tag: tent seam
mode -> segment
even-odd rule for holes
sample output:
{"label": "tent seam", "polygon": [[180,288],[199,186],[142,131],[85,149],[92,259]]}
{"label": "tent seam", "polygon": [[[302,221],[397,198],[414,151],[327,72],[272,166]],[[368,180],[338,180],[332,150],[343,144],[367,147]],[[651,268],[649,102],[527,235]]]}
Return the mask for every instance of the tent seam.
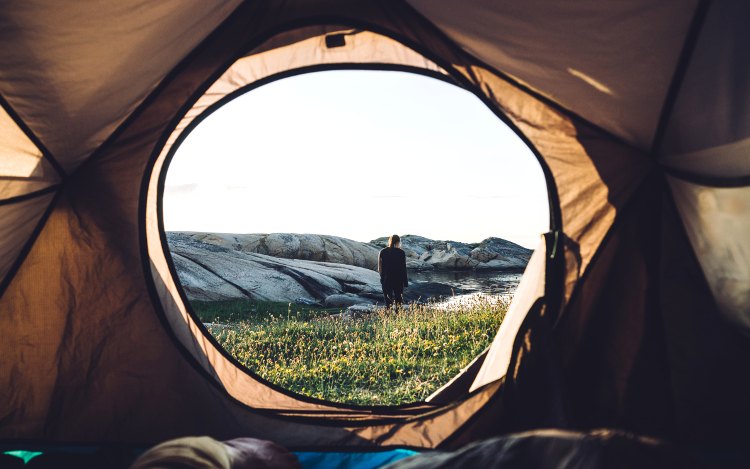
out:
{"label": "tent seam", "polygon": [[725,177],[711,176],[699,174],[689,171],[662,165],[660,166],[666,175],[695,184],[708,187],[721,188],[734,188],[750,186],[750,175],[746,175],[733,177]]}
{"label": "tent seam", "polygon": [[54,184],[43,189],[5,199],[0,200],[0,206],[8,205],[21,202],[28,200],[53,192],[61,187],[61,184]]}
{"label": "tent seam", "polygon": [[682,46],[680,56],[676,65],[660,114],[659,120],[654,135],[649,153],[652,159],[656,160],[658,152],[662,144],[666,130],[670,120],[683,82],[685,77],[696,45],[698,40],[709,9],[711,4],[711,0],[700,0],[696,8],[689,28]]}
{"label": "tent seam", "polygon": [[237,7],[231,12],[227,16],[224,20],[205,37],[191,50],[167,73],[163,77],[154,88],[138,105],[98,147],[74,170],[74,174],[80,171],[100,158],[105,152],[134,121],[145,111],[167,86],[171,82],[177,77],[179,71],[182,71],[206,45],[217,38],[234,23],[234,18],[239,10],[250,2],[239,3]]}
{"label": "tent seam", "polygon": [[23,246],[16,259],[0,283],[0,299],[1,301],[8,288],[22,266],[25,260],[45,226],[63,191],[57,191],[34,228],[27,241]]}
{"label": "tent seam", "polygon": [[0,93],[0,105],[7,113],[18,127],[31,142],[41,153],[43,158],[47,160],[58,174],[59,177],[64,181],[68,175],[62,166],[38,137],[24,121],[20,117],[4,96]]}

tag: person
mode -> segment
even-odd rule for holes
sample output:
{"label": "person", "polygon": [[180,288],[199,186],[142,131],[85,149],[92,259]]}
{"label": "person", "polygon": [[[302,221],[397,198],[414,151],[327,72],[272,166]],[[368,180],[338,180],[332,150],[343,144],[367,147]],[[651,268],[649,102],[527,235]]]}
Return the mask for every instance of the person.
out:
{"label": "person", "polygon": [[397,306],[403,304],[403,291],[408,285],[406,266],[405,253],[400,247],[400,237],[395,234],[389,237],[388,246],[380,251],[378,259],[378,270],[380,276],[386,307],[390,307],[395,303]]}

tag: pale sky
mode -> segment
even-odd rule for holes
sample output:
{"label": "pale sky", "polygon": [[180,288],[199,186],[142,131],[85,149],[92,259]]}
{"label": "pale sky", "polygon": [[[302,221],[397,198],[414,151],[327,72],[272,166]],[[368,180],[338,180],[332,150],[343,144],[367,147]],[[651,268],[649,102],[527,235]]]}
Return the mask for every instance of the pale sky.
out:
{"label": "pale sky", "polygon": [[199,124],[179,148],[168,169],[164,199],[164,218],[166,231],[197,231],[231,233],[263,233],[282,232],[328,234],[363,241],[393,234],[417,234],[434,239],[476,242],[494,235],[533,249],[538,244],[539,235],[548,230],[548,206],[545,181],[539,163],[524,143],[473,94],[438,80],[405,72],[379,71],[327,71],[291,77],[258,88],[231,101]]}

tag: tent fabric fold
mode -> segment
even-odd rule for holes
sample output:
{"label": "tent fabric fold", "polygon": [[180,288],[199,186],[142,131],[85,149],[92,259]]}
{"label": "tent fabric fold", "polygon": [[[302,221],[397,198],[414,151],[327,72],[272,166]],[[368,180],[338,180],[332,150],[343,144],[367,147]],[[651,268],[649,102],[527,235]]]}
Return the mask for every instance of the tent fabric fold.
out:
{"label": "tent fabric fold", "polygon": [[[550,0],[522,2],[467,2],[306,0],[243,2],[100,2],[95,6],[39,0],[8,4],[0,13],[0,211],[0,326],[4,335],[0,350],[0,440],[148,444],[179,436],[201,434],[220,439],[244,436],[268,439],[297,448],[343,448],[388,446],[451,448],[508,432],[551,426],[577,430],[609,427],[701,444],[747,439],[749,380],[736,366],[750,359],[747,221],[750,215],[748,69],[748,4],[742,2],[646,1],[561,3]],[[264,382],[227,355],[194,318],[171,265],[160,215],[164,177],[176,146],[205,116],[239,93],[294,74],[327,69],[358,68],[416,71],[470,90],[530,146],[545,173],[550,197],[551,232],[531,261],[510,312],[489,350],[430,401],[389,408],[351,406],[304,398]]]}

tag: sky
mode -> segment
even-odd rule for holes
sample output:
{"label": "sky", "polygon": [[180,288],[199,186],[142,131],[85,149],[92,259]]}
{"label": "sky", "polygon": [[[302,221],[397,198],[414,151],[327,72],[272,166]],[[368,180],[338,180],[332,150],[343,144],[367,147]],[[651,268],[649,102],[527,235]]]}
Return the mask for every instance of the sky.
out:
{"label": "sky", "polygon": [[227,103],[198,125],[178,148],[168,169],[164,197],[164,219],[166,231],[197,231],[231,233],[266,233],[279,232],[328,234],[365,242],[383,236],[413,234],[441,240],[477,242],[491,236],[500,237],[533,249],[539,243],[539,235],[548,230],[548,202],[543,172],[529,147],[473,94],[456,86],[421,75],[390,71],[323,71],[287,78],[259,87]]}

